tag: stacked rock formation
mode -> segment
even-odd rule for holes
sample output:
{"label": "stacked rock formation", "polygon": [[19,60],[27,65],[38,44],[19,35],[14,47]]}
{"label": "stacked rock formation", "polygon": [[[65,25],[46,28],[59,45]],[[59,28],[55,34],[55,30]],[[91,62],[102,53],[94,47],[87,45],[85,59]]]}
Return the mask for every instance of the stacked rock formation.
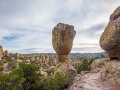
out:
{"label": "stacked rock formation", "polygon": [[59,58],[60,63],[61,62],[66,62],[64,61],[68,60],[68,55],[70,52],[72,48],[73,42],[74,36],[75,38],[76,31],[74,30],[74,26],[69,25],[61,23],[60,23],[58,24],[56,25],[58,26],[55,26],[52,32],[52,43],[53,47],[57,54]]}
{"label": "stacked rock formation", "polygon": [[76,72],[72,65],[70,65],[72,64],[68,62],[68,55],[70,52],[72,48],[73,42],[74,36],[75,38],[76,31],[74,30],[74,26],[73,26],[66,24],[60,23],[56,25],[52,31],[52,43],[53,47],[57,54],[59,61],[60,64],[58,70],[59,68],[59,71],[68,73],[68,75],[74,75],[70,77],[73,77],[76,73]]}
{"label": "stacked rock formation", "polygon": [[108,54],[111,60],[116,59],[120,59],[120,7],[119,7],[111,14],[110,19],[110,20],[102,35],[100,39],[100,44],[101,48],[105,50]]}

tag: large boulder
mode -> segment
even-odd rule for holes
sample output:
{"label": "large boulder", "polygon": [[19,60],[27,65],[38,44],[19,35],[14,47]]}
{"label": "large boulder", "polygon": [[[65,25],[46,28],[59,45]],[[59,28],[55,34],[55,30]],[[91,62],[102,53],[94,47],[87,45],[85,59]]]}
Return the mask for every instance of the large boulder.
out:
{"label": "large boulder", "polygon": [[101,48],[105,50],[108,54],[111,60],[112,59],[120,59],[120,7],[119,7],[111,14],[110,19],[110,20],[107,26],[102,34],[102,35],[100,39],[100,44]]}

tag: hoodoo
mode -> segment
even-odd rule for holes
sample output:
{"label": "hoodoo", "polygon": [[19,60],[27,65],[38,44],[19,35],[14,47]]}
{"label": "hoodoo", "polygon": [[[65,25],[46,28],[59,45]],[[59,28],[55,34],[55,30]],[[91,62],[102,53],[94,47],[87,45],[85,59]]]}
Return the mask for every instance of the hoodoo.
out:
{"label": "hoodoo", "polygon": [[70,52],[72,48],[73,42],[74,36],[75,38],[76,31],[74,30],[74,26],[66,24],[60,23],[56,25],[52,31],[52,43],[53,47],[57,54],[58,55],[59,63],[60,64],[58,68],[59,70],[59,71],[67,73],[72,77],[76,74],[76,72],[74,68],[69,61],[68,56],[68,55]]}

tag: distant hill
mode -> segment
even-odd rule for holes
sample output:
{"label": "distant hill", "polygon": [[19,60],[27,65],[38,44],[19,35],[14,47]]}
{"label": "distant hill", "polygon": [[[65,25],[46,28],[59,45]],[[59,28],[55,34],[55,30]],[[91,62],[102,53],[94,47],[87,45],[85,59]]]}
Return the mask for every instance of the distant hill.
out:
{"label": "distant hill", "polygon": [[[71,58],[99,58],[106,57],[107,56],[105,52],[101,52],[103,53],[70,53],[69,56]],[[42,54],[46,55],[53,56],[57,54],[55,53],[32,53],[30,54],[39,55],[44,55]]]}

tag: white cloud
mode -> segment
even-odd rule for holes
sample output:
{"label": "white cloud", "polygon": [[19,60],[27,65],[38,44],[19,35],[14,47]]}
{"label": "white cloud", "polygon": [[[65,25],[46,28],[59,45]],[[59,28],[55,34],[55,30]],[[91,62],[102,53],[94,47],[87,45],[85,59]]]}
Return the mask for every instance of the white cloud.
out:
{"label": "white cloud", "polygon": [[[52,33],[51,33],[53,28],[57,23],[61,22],[69,24],[74,25],[76,32],[76,36],[74,40],[73,50],[72,52],[98,52],[102,51],[99,46],[99,40],[100,36],[108,22],[110,14],[114,11],[114,9],[118,7],[119,3],[119,0],[113,1],[115,0],[99,0],[101,1],[95,0],[45,0],[10,0],[12,1],[5,0],[1,0],[0,3],[0,33],[0,44],[6,49],[13,52],[21,52],[25,53],[32,52],[30,53],[37,52],[54,52],[53,48],[52,47],[51,37]],[[7,40],[2,37],[6,37],[8,36],[16,36],[15,38],[11,40]],[[78,50],[74,49],[74,48],[78,48]]]}

